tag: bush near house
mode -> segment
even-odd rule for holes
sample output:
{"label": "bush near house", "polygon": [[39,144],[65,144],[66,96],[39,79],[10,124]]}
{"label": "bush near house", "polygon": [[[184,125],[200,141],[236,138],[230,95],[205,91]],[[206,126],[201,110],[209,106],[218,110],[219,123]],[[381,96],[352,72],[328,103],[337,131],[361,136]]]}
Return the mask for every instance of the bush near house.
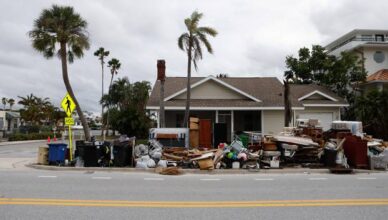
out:
{"label": "bush near house", "polygon": [[[47,139],[49,136],[51,139],[54,138],[54,134],[51,132],[43,132],[41,133],[31,133],[27,134],[19,133],[12,134],[10,135],[8,140],[11,141],[16,141],[33,140],[40,140]],[[56,136],[57,138],[61,138],[61,134],[59,133],[57,133]]]}

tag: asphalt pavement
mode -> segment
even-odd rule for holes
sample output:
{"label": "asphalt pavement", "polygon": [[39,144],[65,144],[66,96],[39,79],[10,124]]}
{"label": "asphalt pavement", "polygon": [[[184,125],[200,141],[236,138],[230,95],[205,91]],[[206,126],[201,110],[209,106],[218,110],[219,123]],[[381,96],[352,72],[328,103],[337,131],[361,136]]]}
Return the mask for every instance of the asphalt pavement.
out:
{"label": "asphalt pavement", "polygon": [[[260,173],[250,174],[215,174],[211,175],[201,174],[186,174],[178,176],[166,176],[148,173],[92,171],[76,171],[38,170],[30,168],[4,168],[0,169],[0,219],[326,219],[386,219],[388,214],[388,173],[379,173],[342,175],[326,174],[264,174]],[[6,160],[11,158],[36,159],[36,152],[35,146],[20,146],[16,148],[0,146],[0,161]]]}

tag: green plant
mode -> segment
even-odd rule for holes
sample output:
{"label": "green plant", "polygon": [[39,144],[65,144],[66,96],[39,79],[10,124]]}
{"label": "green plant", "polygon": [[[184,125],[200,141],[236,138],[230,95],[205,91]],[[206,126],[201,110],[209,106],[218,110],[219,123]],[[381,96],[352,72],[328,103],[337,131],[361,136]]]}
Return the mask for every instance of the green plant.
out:
{"label": "green plant", "polygon": [[[54,134],[51,132],[43,132],[41,133],[31,133],[27,134],[19,133],[11,134],[8,139],[10,140],[8,141],[15,141],[32,140],[43,140],[48,138],[49,136],[52,140],[54,138]],[[61,134],[59,133],[57,133],[56,136],[57,138],[61,138]]]}
{"label": "green plant", "polygon": [[178,38],[178,47],[187,53],[188,60],[187,75],[187,90],[186,107],[184,121],[184,127],[187,127],[188,125],[190,106],[190,94],[191,82],[190,84],[191,76],[191,63],[193,63],[196,70],[197,70],[197,61],[202,59],[202,49],[201,45],[205,45],[205,47],[210,54],[214,53],[212,47],[207,38],[208,35],[215,37],[218,33],[214,28],[208,27],[199,27],[198,24],[204,14],[194,11],[189,18],[185,18],[184,22],[188,31],[184,33]]}
{"label": "green plant", "polygon": [[[83,51],[89,48],[89,41],[87,29],[87,23],[79,14],[75,12],[73,7],[53,5],[50,9],[44,9],[41,13],[38,19],[35,20],[33,30],[29,31],[29,35],[32,40],[32,44],[33,48],[42,53],[45,58],[51,58],[56,55],[61,59],[62,75],[65,86],[67,91],[75,103],[77,112],[83,127],[86,139],[90,141],[89,127],[80,105],[75,96],[69,80],[67,64],[73,62],[75,58],[80,58],[84,55]],[[56,48],[58,44],[60,49],[57,52]]]}

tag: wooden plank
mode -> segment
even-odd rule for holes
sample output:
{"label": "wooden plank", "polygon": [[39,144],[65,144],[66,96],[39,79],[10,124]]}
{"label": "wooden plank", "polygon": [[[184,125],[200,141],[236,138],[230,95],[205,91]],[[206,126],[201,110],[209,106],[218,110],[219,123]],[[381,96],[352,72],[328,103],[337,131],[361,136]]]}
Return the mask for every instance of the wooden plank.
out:
{"label": "wooden plank", "polygon": [[178,139],[178,135],[176,134],[164,134],[158,133],[157,135],[156,133],[156,138],[159,139]]}

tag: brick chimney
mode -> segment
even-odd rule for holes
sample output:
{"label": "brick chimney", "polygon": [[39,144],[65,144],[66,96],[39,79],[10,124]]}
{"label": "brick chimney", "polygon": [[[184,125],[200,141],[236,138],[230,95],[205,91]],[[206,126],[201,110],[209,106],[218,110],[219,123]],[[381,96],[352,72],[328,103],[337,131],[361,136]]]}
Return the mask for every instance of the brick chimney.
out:
{"label": "brick chimney", "polygon": [[160,85],[161,83],[160,90],[160,98],[159,103],[160,107],[159,114],[159,123],[158,127],[163,128],[165,127],[165,117],[164,98],[164,90],[165,74],[165,68],[166,70],[165,61],[163,60],[157,60],[157,80],[160,80]]}
{"label": "brick chimney", "polygon": [[165,64],[165,60],[157,60],[157,80],[165,81],[163,80],[165,80],[165,71],[166,67]]}

